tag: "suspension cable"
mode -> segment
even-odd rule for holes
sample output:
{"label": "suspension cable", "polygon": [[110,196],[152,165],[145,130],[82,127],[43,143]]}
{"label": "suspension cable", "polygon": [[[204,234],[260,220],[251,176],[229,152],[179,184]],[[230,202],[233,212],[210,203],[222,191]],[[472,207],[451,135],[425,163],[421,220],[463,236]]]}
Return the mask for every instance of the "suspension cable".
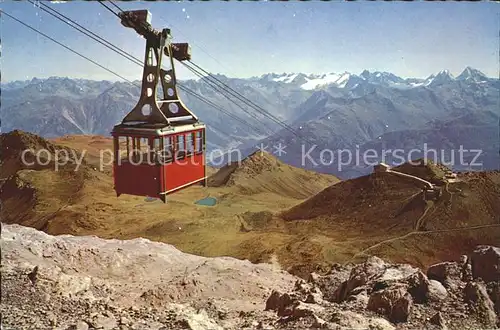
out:
{"label": "suspension cable", "polygon": [[[193,43],[193,44],[206,54],[208,56],[218,63],[219,65],[224,66],[222,63],[210,54],[203,48],[199,45],[197,45]],[[180,29],[177,29],[176,26],[171,23],[172,22],[167,23],[162,17],[158,16],[165,24],[169,25],[174,28],[178,30],[176,31],[180,31]],[[124,10],[122,9],[111,0],[109,0],[110,3],[121,12],[124,12]],[[182,32],[181,34],[183,35]]]}
{"label": "suspension cable", "polygon": [[[41,2],[40,3],[41,7],[39,8],[41,9],[54,17],[58,19],[82,33],[85,34],[94,40],[122,56],[123,56],[132,61],[137,63],[142,66],[142,61],[141,61],[130,54],[124,51],[112,44],[93,32],[84,27],[80,24],[61,13],[47,5]],[[34,5],[36,3],[32,0],[26,0]]]}
{"label": "suspension cable", "polygon": [[[300,139],[306,142],[313,144],[312,142],[298,135],[298,133],[293,128],[270,113],[244,96],[240,93],[236,91],[232,88],[210,73],[202,68],[198,65],[191,61],[188,62],[193,65],[204,73],[206,74],[226,88],[231,91],[235,94],[239,96],[245,100],[247,104],[248,104],[254,109],[255,109],[284,128],[290,131]],[[185,65],[187,64],[182,63]]]}
{"label": "suspension cable", "polygon": [[[246,104],[250,106],[254,109],[270,119],[276,123],[289,131],[303,141],[309,143],[314,144],[314,143],[305,138],[301,136],[290,126],[273,115],[244,96],[240,93],[236,91],[226,84],[215,77],[210,73],[202,68],[198,65],[191,61],[188,61],[192,64],[205,73],[214,80],[216,81],[227,89],[227,91],[231,91],[234,97],[234,94],[238,95],[240,100],[244,99]],[[187,67],[189,66],[186,63],[178,61],[182,64]],[[117,5],[116,7],[122,12],[124,12]],[[213,88],[213,85],[209,85]],[[228,97],[223,94],[226,98]]]}
{"label": "suspension cable", "polygon": [[[138,65],[142,67],[143,65],[142,61],[111,43],[98,35],[79,24],[73,20],[54,9],[42,3],[39,3],[44,7],[39,7],[43,10],[68,25],[72,27],[108,48]],[[199,99],[203,102],[211,106],[241,123],[252,128],[265,136],[267,134],[255,126],[249,124],[245,121],[233,114],[222,109],[222,107],[218,106],[195,92],[184,86],[178,84],[179,88]],[[31,0],[27,0],[31,3],[35,3]],[[56,15],[62,16],[60,18]],[[134,84],[134,86],[141,87]]]}
{"label": "suspension cable", "polygon": [[[190,66],[186,66],[188,69],[203,80],[204,80],[206,84],[213,88],[214,90],[218,92],[228,100],[235,104],[238,107],[246,113],[258,121],[260,121],[260,120],[256,115],[255,113],[251,112],[247,112],[245,108],[244,108],[238,103],[231,98],[226,95],[227,91],[226,91],[222,88],[216,84],[215,84],[209,80],[196,70],[193,70]],[[269,132],[274,133],[271,128]],[[268,124],[266,123],[260,122],[264,125]]]}
{"label": "suspension cable", "polygon": [[7,13],[2,9],[0,9],[0,12],[28,28],[38,33],[52,41],[83,58],[96,65],[107,71],[112,74],[119,77],[124,80],[129,81],[127,82],[133,83],[133,82],[117,73],[107,68],[93,60],[63,44],[51,37],[47,35],[33,27],[25,23],[13,16]]}
{"label": "suspension cable", "polygon": [[[189,61],[189,63],[196,67],[196,68],[204,73],[213,80],[220,84],[229,90],[236,97],[244,102],[248,105],[255,109],[256,108],[257,108],[265,112],[267,112],[267,111],[261,108],[243,95],[232,88],[213,75],[209,72],[202,68],[198,65],[191,61]],[[279,119],[274,116],[275,115],[269,114],[273,119],[274,120],[279,121]],[[194,69],[187,64],[183,63],[184,65],[192,70]]]}
{"label": "suspension cable", "polygon": [[[100,64],[83,55],[78,52],[73,50],[67,46],[59,42],[53,38],[34,28],[2,10],[0,10],[1,13],[11,18],[21,24],[29,28],[35,32],[40,34],[45,37],[63,47],[68,50],[69,50],[96,65],[117,76],[126,81],[132,85],[139,88],[142,86],[137,85],[132,81],[120,75],[113,71],[106,68]],[[211,106],[227,115],[245,125],[248,126],[248,125],[245,121],[231,113],[223,110],[218,107],[210,101],[205,99],[190,89],[183,86],[178,86],[183,90],[188,93],[194,96],[199,98],[206,103]]]}
{"label": "suspension cable", "polygon": [[[239,104],[229,97],[225,93],[224,89],[221,88],[208,81],[208,85],[218,92],[223,96],[242,110],[246,114],[257,120],[259,122],[265,126],[266,126],[266,123],[262,122],[254,113],[248,112]],[[194,73],[204,80],[206,80],[203,76],[203,75],[195,72],[192,68],[188,66],[183,62],[179,61],[180,63],[184,65]],[[108,1],[112,4],[120,11],[123,12],[123,10],[117,5],[112,1]],[[270,132],[264,134],[274,133],[273,129],[271,127],[269,131]],[[142,66],[142,61],[140,65]],[[99,3],[103,4],[102,2]],[[30,1],[32,0],[27,0]]]}
{"label": "suspension cable", "polygon": [[123,11],[115,2],[110,0],[109,3],[110,3],[121,12],[123,12]]}
{"label": "suspension cable", "polygon": [[118,14],[105,4],[104,3],[105,0],[97,0],[98,4],[99,3],[112,13],[114,15],[118,17],[119,18],[120,18]]}
{"label": "suspension cable", "polygon": [[198,98],[202,101],[214,108],[217,109],[232,118],[246,126],[250,126],[250,127],[264,135],[266,133],[262,131],[258,128],[246,122],[232,113],[224,110],[209,100],[193,91],[190,89],[184,86],[179,85],[179,88],[192,95]]}

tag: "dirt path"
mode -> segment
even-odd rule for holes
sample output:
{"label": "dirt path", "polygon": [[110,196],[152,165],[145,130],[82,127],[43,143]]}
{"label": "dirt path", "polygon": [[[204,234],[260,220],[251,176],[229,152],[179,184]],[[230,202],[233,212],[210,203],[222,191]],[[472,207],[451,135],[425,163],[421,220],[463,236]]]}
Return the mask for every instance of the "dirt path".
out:
{"label": "dirt path", "polygon": [[435,204],[431,201],[426,201],[426,205],[425,209],[423,213],[417,220],[415,223],[415,227],[414,229],[415,231],[419,231],[422,225],[424,219],[428,212],[434,205]]}
{"label": "dirt path", "polygon": [[496,227],[500,228],[500,224],[491,224],[487,225],[482,225],[466,227],[439,230],[427,231],[413,231],[401,236],[391,238],[377,243],[357,253],[347,262],[345,264],[351,263],[357,257],[364,256],[362,255],[368,256],[366,252],[371,250],[384,244],[390,243],[395,241],[404,239],[414,235],[423,235],[440,233],[455,232],[459,231],[480,229]]}

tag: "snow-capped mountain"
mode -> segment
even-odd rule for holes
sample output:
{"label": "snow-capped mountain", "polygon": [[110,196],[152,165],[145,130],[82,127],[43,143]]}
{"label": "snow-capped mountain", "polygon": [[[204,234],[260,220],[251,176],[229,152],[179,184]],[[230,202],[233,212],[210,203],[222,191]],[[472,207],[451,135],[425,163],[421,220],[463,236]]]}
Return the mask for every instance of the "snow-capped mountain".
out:
{"label": "snow-capped mountain", "polygon": [[340,88],[344,88],[348,79],[350,78],[350,74],[346,72],[339,74],[335,73],[317,74],[291,73],[286,73],[278,74],[274,73],[261,76],[260,80],[263,81],[278,83],[283,84],[291,84],[297,87],[299,87],[305,90],[313,90],[330,85],[334,85]]}
{"label": "snow-capped mountain", "polygon": [[[464,136],[450,136],[452,129],[447,130],[445,134],[434,134],[435,139],[450,139],[455,145],[463,139],[464,146],[471,142],[494,146],[497,142],[489,140],[492,135],[478,134],[479,138],[472,141],[468,136],[476,130],[498,131],[498,109],[500,86],[499,80],[487,77],[477,69],[467,68],[455,78],[449,71],[443,70],[424,79],[416,78],[401,78],[391,73],[365,70],[359,74],[343,73],[310,74],[298,73],[271,74],[245,79],[217,75],[218,79],[259,107],[253,107],[237,98],[220,92],[228,88],[216,90],[202,80],[179,81],[179,84],[195,92],[197,97],[179,90],[182,101],[207,124],[209,149],[248,148],[255,151],[255,145],[265,142],[271,144],[276,142],[296,143],[297,147],[289,146],[283,160],[300,167],[301,137],[333,148],[350,148],[386,138],[391,139],[395,136],[403,137],[411,131],[412,136],[425,136],[413,132],[426,131],[429,121],[450,122],[455,118],[469,118],[461,122],[469,125]],[[69,134],[97,134],[108,135],[114,124],[118,123],[137,103],[140,91],[140,82],[135,86],[128,83],[51,77],[46,79],[34,79],[27,81],[2,84],[2,103],[0,109],[3,133],[15,129],[21,129],[47,137]],[[478,116],[485,119],[477,126],[472,119]],[[294,132],[284,128],[283,123],[293,128]],[[434,145],[447,145],[437,141]],[[482,148],[480,144],[469,148]]]}
{"label": "snow-capped mountain", "polygon": [[308,78],[306,83],[300,87],[307,90],[312,90],[323,87],[329,85],[333,85],[339,88],[345,88],[350,78],[351,74],[347,72],[339,74],[334,73],[330,73],[323,75]]}
{"label": "snow-capped mountain", "polygon": [[431,75],[425,79],[417,78],[408,78],[404,79],[392,73],[376,71],[372,72],[365,70],[358,75],[349,72],[337,73],[315,74],[293,73],[284,73],[280,74],[272,73],[261,76],[259,80],[271,83],[290,84],[305,90],[315,90],[328,88],[355,89],[361,84],[379,85],[387,87],[400,88],[414,88],[426,86],[436,86],[446,84],[455,81],[462,81],[485,82],[490,79],[479,70],[468,67],[456,78],[446,69]]}
{"label": "snow-capped mountain", "polygon": [[437,86],[449,83],[455,80],[455,79],[451,73],[447,70],[443,70],[435,74],[433,74],[427,78],[423,84],[425,86]]}
{"label": "snow-capped mountain", "polygon": [[371,74],[368,70],[364,70],[360,75],[361,78],[366,81],[373,84],[378,84],[388,86],[396,86],[402,84],[408,84],[404,79],[393,74],[388,72],[384,72],[376,71]]}
{"label": "snow-capped mountain", "polygon": [[479,70],[471,68],[472,67],[467,67],[457,78],[457,80],[469,82],[478,83],[486,82],[489,80],[487,76]]}
{"label": "snow-capped mountain", "polygon": [[[313,94],[299,107],[295,109],[295,120],[292,125],[296,133],[284,129],[263,141],[269,145],[284,143],[288,145],[287,153],[281,157],[285,162],[298,166],[304,166],[324,172],[332,173],[344,178],[364,172],[345,165],[342,173],[335,165],[303,163],[303,150],[307,150],[315,144],[317,148],[310,154],[317,162],[321,157],[321,151],[325,149],[336,151],[346,149],[355,152],[356,146],[380,145],[399,148],[403,144],[405,150],[423,150],[425,145],[438,148],[437,154],[444,153],[448,155],[462,147],[469,150],[483,150],[481,158],[485,165],[484,169],[498,168],[499,158],[498,151],[500,147],[498,139],[499,122],[498,109],[500,90],[499,80],[488,78],[478,71],[469,68],[456,78],[447,70],[443,70],[424,79],[403,79],[389,73],[363,71],[359,76],[351,74],[346,85],[342,88],[332,84],[314,90]],[[456,170],[468,167],[461,164],[455,164]]]}

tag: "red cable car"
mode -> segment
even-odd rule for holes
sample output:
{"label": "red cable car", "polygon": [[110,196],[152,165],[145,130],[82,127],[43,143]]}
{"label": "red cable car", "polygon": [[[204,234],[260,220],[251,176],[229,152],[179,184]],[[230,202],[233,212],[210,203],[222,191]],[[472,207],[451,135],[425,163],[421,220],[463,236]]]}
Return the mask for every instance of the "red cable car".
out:
{"label": "red cable car", "polygon": [[[180,61],[191,60],[190,48],[187,43],[171,43],[170,29],[164,29],[160,32],[151,28],[151,14],[146,10],[121,12],[121,22],[124,26],[133,28],[146,39],[146,48],[140,101],[111,132],[114,143],[114,162],[113,166],[114,188],[118,196],[125,194],[159,198],[166,203],[166,195],[199,182],[206,186],[206,166],[205,153],[206,147],[205,126],[183,103],[178,97],[174,65],[174,58]],[[162,70],[162,59],[164,54],[170,59],[170,70]],[[161,81],[163,99],[158,100],[157,95],[158,81]]]}

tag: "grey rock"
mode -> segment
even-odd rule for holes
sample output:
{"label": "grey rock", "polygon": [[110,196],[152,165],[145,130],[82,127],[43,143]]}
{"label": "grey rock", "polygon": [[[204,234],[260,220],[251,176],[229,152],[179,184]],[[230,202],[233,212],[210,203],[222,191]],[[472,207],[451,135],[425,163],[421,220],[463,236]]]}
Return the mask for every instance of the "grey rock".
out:
{"label": "grey rock", "polygon": [[267,300],[265,310],[272,310],[277,311],[278,316],[288,316],[292,314],[292,310],[291,306],[296,300],[292,299],[292,297],[287,293],[282,294],[275,290],[274,289],[270,296]]}
{"label": "grey rock", "polygon": [[427,271],[427,277],[430,279],[436,280],[442,283],[445,287],[454,289],[458,287],[460,282],[462,278],[462,269],[460,265],[454,262],[443,262],[430,266]]}
{"label": "grey rock", "polygon": [[394,288],[390,288],[378,291],[371,294],[368,303],[367,309],[368,309],[386,316],[394,323],[406,322],[409,317],[413,303],[412,297],[406,290],[404,287],[396,287]]}
{"label": "grey rock", "polygon": [[500,282],[492,282],[487,284],[487,291],[491,300],[494,304],[496,313],[500,318]]}
{"label": "grey rock", "polygon": [[471,255],[471,259],[472,273],[474,279],[481,279],[487,283],[495,281],[500,281],[500,248],[491,246],[480,246],[475,249]]}
{"label": "grey rock", "polygon": [[316,292],[312,293],[309,293],[306,298],[305,301],[307,303],[323,304],[323,297],[321,292]]}
{"label": "grey rock", "polygon": [[390,322],[383,318],[368,316],[356,312],[350,311],[338,311],[333,313],[331,317],[330,322],[334,322],[332,329],[340,329],[344,330],[351,329],[367,329],[388,330],[392,330],[396,329]]}
{"label": "grey rock", "polygon": [[444,330],[448,329],[446,325],[446,321],[445,321],[443,316],[441,312],[437,312],[435,315],[430,318],[429,322],[437,326],[441,329]]}
{"label": "grey rock", "polygon": [[405,279],[404,283],[408,284],[408,290],[412,296],[415,303],[424,303],[428,301],[430,297],[430,286],[432,285],[427,277],[419,270]]}
{"label": "grey rock", "polygon": [[313,327],[311,328],[323,329],[328,328],[328,324],[326,321],[315,315],[313,315],[314,319],[314,320],[311,326]]}
{"label": "grey rock", "polygon": [[481,283],[469,282],[466,286],[464,290],[465,299],[474,309],[476,313],[481,319],[486,327],[494,327],[497,323],[497,319],[493,302],[491,300],[488,295],[485,285]]}
{"label": "grey rock", "polygon": [[445,287],[439,282],[435,280],[429,280],[429,283],[427,296],[430,301],[432,301],[436,302],[444,300],[448,297],[448,293]]}
{"label": "grey rock", "polygon": [[114,317],[105,316],[101,314],[97,314],[91,321],[90,325],[95,328],[98,329],[109,330],[114,328],[118,326],[118,325]]}
{"label": "grey rock", "polygon": [[317,310],[316,306],[315,306],[311,304],[307,304],[302,302],[298,302],[293,308],[291,315],[292,319],[297,319],[309,316],[313,316],[315,312]]}
{"label": "grey rock", "polygon": [[340,302],[344,301],[351,293],[355,288],[365,285],[371,279],[375,278],[380,277],[385,270],[386,266],[385,262],[381,259],[377,257],[370,257],[365,263],[357,265],[352,269],[348,280],[342,283],[339,288],[335,291],[334,298],[335,296],[335,301]]}
{"label": "grey rock", "polygon": [[129,325],[131,322],[127,317],[123,316],[120,319],[120,325]]}

